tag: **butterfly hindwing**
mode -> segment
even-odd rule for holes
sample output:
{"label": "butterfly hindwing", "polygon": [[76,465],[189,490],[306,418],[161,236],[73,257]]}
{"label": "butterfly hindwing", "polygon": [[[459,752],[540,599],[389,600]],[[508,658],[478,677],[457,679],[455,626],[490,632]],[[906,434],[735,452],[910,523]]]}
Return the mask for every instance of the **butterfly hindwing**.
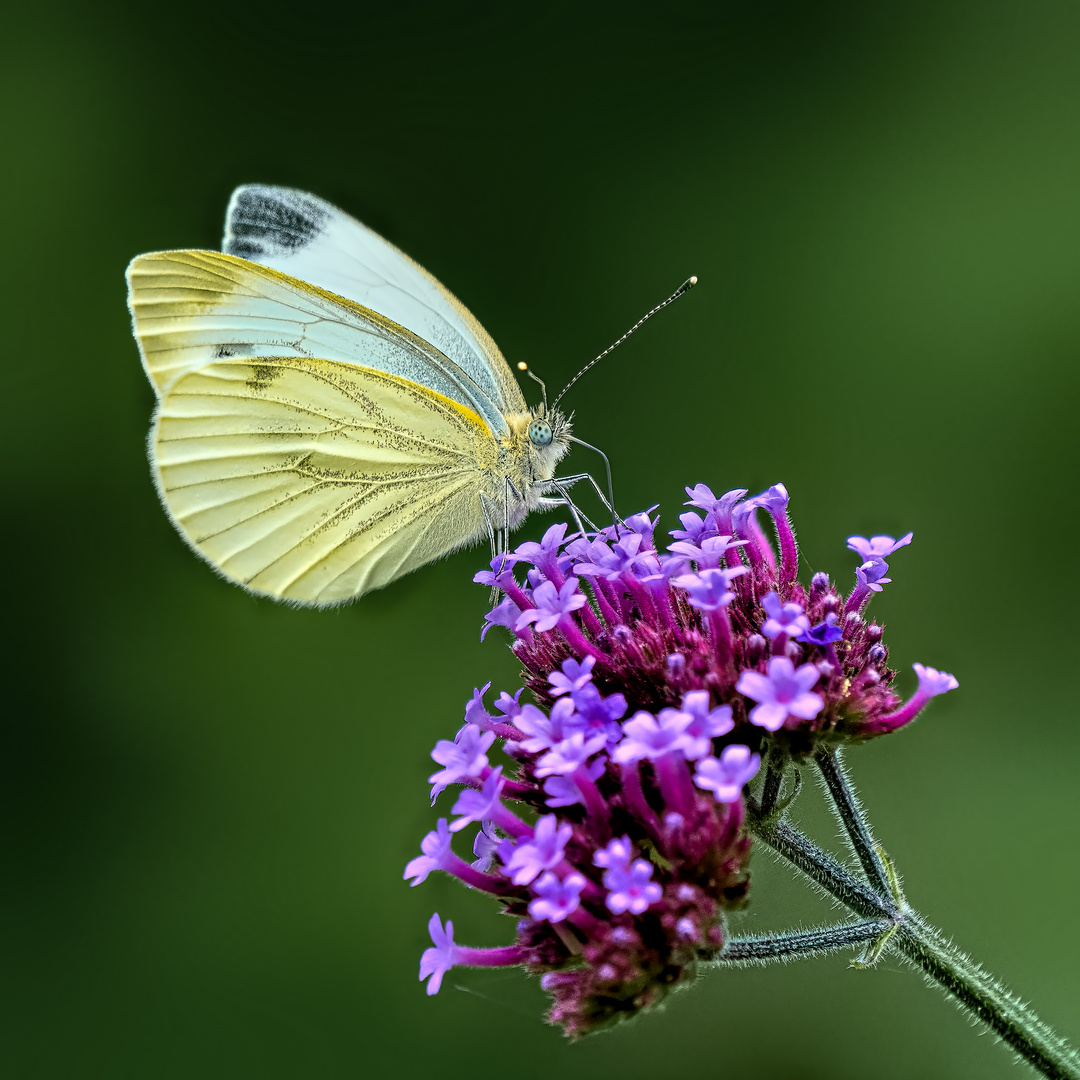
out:
{"label": "butterfly hindwing", "polygon": [[255,359],[224,359],[176,378],[162,397],[150,448],[161,497],[186,540],[224,575],[254,591],[305,604],[331,604],[354,598],[473,540],[486,529],[478,494],[495,464],[497,446],[479,416],[445,397],[393,375],[317,357],[263,357]]}

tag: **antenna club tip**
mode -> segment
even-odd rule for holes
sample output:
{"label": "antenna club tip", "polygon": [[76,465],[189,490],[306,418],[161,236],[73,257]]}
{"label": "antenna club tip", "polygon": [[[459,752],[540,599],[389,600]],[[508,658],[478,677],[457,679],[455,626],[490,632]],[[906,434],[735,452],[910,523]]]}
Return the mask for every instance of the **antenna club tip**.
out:
{"label": "antenna club tip", "polygon": [[517,363],[517,369],[520,371],[524,371],[528,370],[528,366],[526,362],[522,361]]}
{"label": "antenna club tip", "polygon": [[699,279],[696,275],[692,275],[688,280],[688,284],[692,286],[697,284]]}

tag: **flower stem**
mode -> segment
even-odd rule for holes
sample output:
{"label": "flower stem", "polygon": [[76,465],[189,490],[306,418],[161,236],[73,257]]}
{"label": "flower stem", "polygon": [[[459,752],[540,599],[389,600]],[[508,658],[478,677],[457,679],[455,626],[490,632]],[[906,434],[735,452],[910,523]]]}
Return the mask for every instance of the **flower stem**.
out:
{"label": "flower stem", "polygon": [[854,793],[843,765],[839,750],[822,750],[814,757],[830,795],[833,809],[845,829],[850,845],[863,868],[871,885],[882,895],[889,895],[892,890],[881,859],[857,798]]}
{"label": "flower stem", "polygon": [[770,814],[775,807],[781,788],[783,780],[783,769],[785,762],[783,754],[774,746],[769,753],[765,778],[760,798],[762,814]]}
{"label": "flower stem", "polygon": [[861,916],[869,918],[894,915],[895,909],[891,896],[883,899],[875,890],[859,879],[807,837],[784,820],[770,822],[763,820],[758,809],[749,805],[747,820],[752,832],[827,893]]}
{"label": "flower stem", "polygon": [[736,966],[764,963],[775,960],[785,961],[805,956],[824,955],[844,948],[869,942],[891,928],[892,924],[889,920],[873,919],[863,921],[777,934],[749,935],[729,939],[721,953],[716,958],[716,963]]}
{"label": "flower stem", "polygon": [[928,981],[933,982],[1002,1038],[1017,1054],[1050,1080],[1080,1080],[1080,1057],[1026,1006],[969,958],[953,946],[905,904],[899,906],[890,889],[882,893],[861,881],[787,821],[767,821],[756,806],[750,805],[747,818],[751,831],[824,891],[858,914],[881,923],[883,914],[889,920],[887,948],[922,970]]}
{"label": "flower stem", "polygon": [[1080,1076],[1080,1057],[1072,1048],[999,982],[912,912],[905,915],[889,944],[889,949],[922,970],[928,982],[935,983],[986,1024],[1021,1057],[1050,1080],[1078,1080]]}

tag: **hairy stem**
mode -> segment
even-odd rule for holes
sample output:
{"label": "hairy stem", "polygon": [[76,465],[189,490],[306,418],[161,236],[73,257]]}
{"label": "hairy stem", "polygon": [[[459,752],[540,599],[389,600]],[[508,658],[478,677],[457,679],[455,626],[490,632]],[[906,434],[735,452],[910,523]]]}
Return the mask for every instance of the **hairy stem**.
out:
{"label": "hairy stem", "polygon": [[771,753],[768,763],[763,787],[761,794],[761,812],[768,815],[774,809],[780,792],[783,779],[783,769],[777,767],[776,755]]}
{"label": "hairy stem", "polygon": [[822,955],[871,941],[891,928],[892,922],[881,919],[869,919],[864,921],[775,934],[750,935],[731,938],[716,959],[716,963],[733,965],[760,964],[776,960],[785,961],[807,956]]}
{"label": "hairy stem", "polygon": [[1078,1080],[1080,1076],[1080,1056],[1028,1007],[999,982],[915,914],[908,912],[889,943],[889,950],[921,969],[928,982],[934,983],[988,1026],[1019,1055],[1045,1076],[1054,1080]]}
{"label": "hairy stem", "polygon": [[894,915],[896,910],[890,894],[882,896],[873,888],[862,881],[785,820],[770,822],[762,817],[756,807],[748,807],[748,822],[752,832],[790,863],[800,870],[823,890],[860,916],[871,918]]}
{"label": "hairy stem", "polygon": [[881,892],[859,880],[830,855],[786,821],[771,822],[762,816],[758,807],[749,806],[747,820],[752,832],[824,891],[856,913],[886,926],[887,948],[920,969],[927,978],[1001,1037],[1017,1054],[1050,1080],[1080,1080],[1080,1057],[1026,1006],[904,904],[898,904],[886,878],[886,889]]}
{"label": "hairy stem", "polygon": [[822,750],[814,757],[831,798],[832,806],[845,831],[850,845],[863,868],[868,880],[878,893],[884,896],[890,894],[891,888],[886,872],[867,824],[842,762],[839,750]]}

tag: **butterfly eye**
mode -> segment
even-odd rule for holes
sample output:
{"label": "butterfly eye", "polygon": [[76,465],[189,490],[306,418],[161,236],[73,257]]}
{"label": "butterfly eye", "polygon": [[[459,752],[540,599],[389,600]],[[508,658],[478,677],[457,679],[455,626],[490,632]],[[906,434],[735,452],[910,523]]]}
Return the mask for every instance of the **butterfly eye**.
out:
{"label": "butterfly eye", "polygon": [[545,446],[550,445],[553,440],[553,432],[550,423],[546,420],[537,418],[532,420],[529,425],[528,432],[528,437],[533,444],[539,446]]}

